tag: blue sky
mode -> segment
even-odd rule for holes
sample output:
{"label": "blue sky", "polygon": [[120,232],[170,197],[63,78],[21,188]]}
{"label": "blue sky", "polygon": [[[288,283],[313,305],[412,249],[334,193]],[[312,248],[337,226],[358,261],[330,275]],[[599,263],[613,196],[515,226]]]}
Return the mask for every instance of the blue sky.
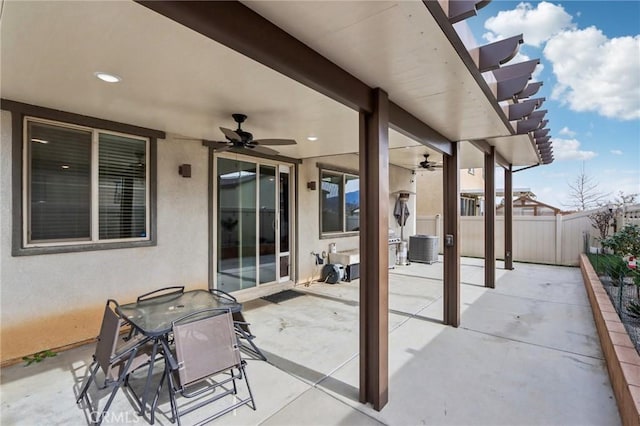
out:
{"label": "blue sky", "polygon": [[[568,183],[574,182],[581,172],[583,165],[587,175],[598,184],[598,191],[609,195],[612,200],[620,190],[627,194],[640,192],[640,1],[532,1],[526,2],[493,0],[475,16],[466,20],[479,44],[523,33],[525,42],[520,48],[520,54],[510,64],[522,60],[540,58],[542,66],[538,66],[534,78],[545,83],[535,97],[547,97],[541,109],[546,109],[553,143],[555,161],[551,164],[534,168],[514,174],[514,187],[530,187],[540,201],[569,210]],[[500,176],[499,187],[503,185]]]}

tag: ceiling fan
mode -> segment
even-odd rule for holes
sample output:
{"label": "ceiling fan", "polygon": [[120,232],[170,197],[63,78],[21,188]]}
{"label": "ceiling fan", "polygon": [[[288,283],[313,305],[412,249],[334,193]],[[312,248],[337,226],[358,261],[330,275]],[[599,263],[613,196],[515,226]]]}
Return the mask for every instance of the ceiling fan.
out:
{"label": "ceiling fan", "polygon": [[442,168],[442,164],[433,161],[429,161],[429,154],[423,154],[425,160],[419,163],[419,167],[426,170],[430,171],[434,171],[438,168]]}
{"label": "ceiling fan", "polygon": [[297,142],[292,139],[260,139],[254,140],[252,134],[243,130],[241,127],[242,123],[248,118],[246,114],[236,113],[231,115],[239,127],[235,130],[219,127],[227,140],[225,141],[210,141],[213,145],[214,150],[218,152],[229,150],[233,148],[246,149],[250,149],[264,154],[277,155],[279,152],[264,145],[293,145]]}

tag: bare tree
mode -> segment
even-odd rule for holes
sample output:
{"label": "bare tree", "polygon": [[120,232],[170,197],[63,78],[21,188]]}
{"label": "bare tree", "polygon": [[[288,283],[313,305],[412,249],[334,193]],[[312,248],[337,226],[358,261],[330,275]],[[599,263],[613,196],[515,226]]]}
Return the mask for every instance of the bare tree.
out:
{"label": "bare tree", "polygon": [[615,198],[615,204],[621,206],[619,207],[623,207],[626,205],[630,205],[635,203],[637,198],[640,194],[636,193],[629,194],[625,194],[623,191],[619,191],[616,197]]}
{"label": "bare tree", "polygon": [[594,178],[588,175],[585,170],[585,166],[583,161],[582,169],[580,173],[573,182],[568,182],[569,192],[568,196],[569,202],[562,205],[581,211],[588,210],[603,204],[608,195],[598,191],[597,188],[599,184]]}
{"label": "bare tree", "polygon": [[611,226],[615,223],[615,218],[619,213],[620,209],[611,205],[609,206],[604,206],[592,213],[588,216],[591,222],[593,227],[598,230],[599,234],[599,240],[601,241],[609,236],[609,230]]}
{"label": "bare tree", "polygon": [[624,212],[626,206],[635,203],[638,194],[626,194],[620,190],[614,200],[607,203],[606,204],[600,203],[597,210],[596,210],[588,216],[594,228],[598,230],[599,234],[599,240],[601,241],[605,239],[609,236],[609,231],[613,226],[613,232],[616,232],[616,219],[620,214]]}

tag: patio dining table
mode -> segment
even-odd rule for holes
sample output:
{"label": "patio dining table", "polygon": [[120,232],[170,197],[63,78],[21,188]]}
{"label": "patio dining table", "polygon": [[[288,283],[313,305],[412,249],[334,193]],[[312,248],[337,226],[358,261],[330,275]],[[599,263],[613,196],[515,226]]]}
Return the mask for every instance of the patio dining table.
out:
{"label": "patio dining table", "polygon": [[[172,323],[178,319],[193,313],[208,309],[229,309],[232,314],[241,314],[242,304],[216,293],[200,289],[179,293],[171,293],[115,307],[118,314],[131,323],[132,327],[140,333],[154,340],[151,359],[155,359],[158,353],[158,347],[161,346],[165,355],[171,356],[168,347],[168,336],[172,329]],[[141,399],[141,416],[145,414],[151,388],[150,386],[154,368],[153,361],[149,366],[146,383]],[[151,424],[155,416],[151,412]]]}
{"label": "patio dining table", "polygon": [[123,305],[116,308],[119,314],[128,321],[141,333],[149,337],[155,338],[167,335],[172,330],[172,322],[191,313],[207,309],[227,308],[233,313],[241,312],[242,304],[203,289],[199,289],[177,294],[173,293]]}

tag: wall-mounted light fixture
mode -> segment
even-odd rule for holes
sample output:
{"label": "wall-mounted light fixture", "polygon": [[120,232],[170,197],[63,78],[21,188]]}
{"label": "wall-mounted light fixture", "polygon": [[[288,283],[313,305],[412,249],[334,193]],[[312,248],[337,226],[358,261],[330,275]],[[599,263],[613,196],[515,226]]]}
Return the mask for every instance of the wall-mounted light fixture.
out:
{"label": "wall-mounted light fixture", "polygon": [[316,182],[314,181],[311,181],[307,182],[307,187],[308,189],[313,191],[316,190]]}
{"label": "wall-mounted light fixture", "polygon": [[189,164],[184,164],[180,165],[178,170],[180,175],[185,178],[191,178],[191,165]]}

